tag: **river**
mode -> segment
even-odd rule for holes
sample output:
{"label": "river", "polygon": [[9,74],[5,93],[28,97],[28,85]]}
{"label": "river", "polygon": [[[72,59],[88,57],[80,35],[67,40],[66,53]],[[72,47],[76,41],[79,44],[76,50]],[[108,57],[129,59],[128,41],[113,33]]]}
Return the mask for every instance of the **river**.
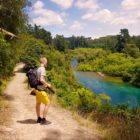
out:
{"label": "river", "polygon": [[77,62],[76,61],[72,61],[73,71],[75,76],[78,81],[88,88],[90,88],[95,94],[104,93],[105,93],[111,97],[111,102],[112,104],[116,104],[120,103],[129,102],[129,106],[131,107],[135,107],[140,106],[140,88],[138,88],[129,84],[124,83],[120,78],[117,78],[108,76],[102,77],[96,73],[94,72],[86,72],[76,71],[75,68],[77,64]]}

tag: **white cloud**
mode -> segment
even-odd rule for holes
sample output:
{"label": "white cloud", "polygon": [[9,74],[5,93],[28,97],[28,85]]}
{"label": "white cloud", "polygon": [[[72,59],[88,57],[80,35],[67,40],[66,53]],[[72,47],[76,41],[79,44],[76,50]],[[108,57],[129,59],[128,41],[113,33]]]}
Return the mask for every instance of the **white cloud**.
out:
{"label": "white cloud", "polygon": [[33,6],[33,10],[32,13],[38,17],[33,18],[33,23],[34,23],[38,25],[44,25],[42,26],[49,25],[64,25],[64,22],[61,16],[57,13],[51,10],[49,10],[45,8],[44,7],[45,4],[41,1],[37,1]]}
{"label": "white cloud", "polygon": [[135,20],[131,19],[129,19],[129,20],[124,17],[116,17],[118,18],[114,18],[114,20],[110,22],[112,25],[126,25],[135,24],[137,22]]}
{"label": "white cloud", "polygon": [[66,17],[68,16],[68,13],[65,12],[61,12],[60,15],[65,18]]}
{"label": "white cloud", "polygon": [[106,22],[110,21],[113,17],[113,14],[111,13],[112,12],[107,9],[104,9],[97,12],[93,13],[88,13],[83,16],[82,15],[82,19],[86,19],[95,21]]}
{"label": "white cloud", "polygon": [[63,20],[62,19],[58,14],[53,11],[44,9],[39,9],[41,10],[35,10],[34,13],[40,16],[38,16],[38,17],[33,19],[33,22],[39,25],[60,25],[64,24]]}
{"label": "white cloud", "polygon": [[[47,1],[40,0],[36,0],[33,6],[31,15],[33,18],[32,22],[38,24],[36,25],[41,25],[46,28],[46,25],[59,25],[54,32],[52,29],[52,34],[58,34],[62,33],[68,36],[72,35],[73,34],[80,35],[82,34],[86,36],[101,36],[109,34],[117,34],[120,28],[124,28],[124,27],[129,29],[131,33],[135,34],[139,34],[140,31],[138,27],[139,27],[140,21],[140,0],[120,0],[122,1],[120,5],[118,5],[120,9],[116,9],[112,7],[113,10],[106,9],[104,2],[100,3],[98,3],[102,0],[68,0],[71,3],[67,3],[67,0],[50,0],[48,0],[53,2],[58,5],[57,9],[53,10],[47,8],[45,7],[50,5],[45,5]],[[66,9],[71,8],[73,4],[75,6],[72,13],[77,12],[78,12],[78,15],[82,13],[84,13],[81,17],[82,20],[76,19],[78,16],[71,17],[71,10],[66,11]],[[64,18],[67,25],[68,26],[63,26],[65,25],[64,20]],[[100,25],[101,29],[97,29]],[[52,26],[48,28],[51,30]],[[94,21],[95,22],[88,22],[90,21]],[[95,26],[92,26],[93,24],[94,23]],[[101,23],[103,24],[99,24],[99,22]],[[71,23],[73,24],[68,24]]]}
{"label": "white cloud", "polygon": [[75,6],[79,8],[80,9],[93,10],[95,10],[99,8],[99,4],[98,4],[97,0],[77,0],[75,4]]}
{"label": "white cloud", "polygon": [[67,9],[71,7],[73,2],[73,0],[50,0],[53,2],[65,9]]}
{"label": "white cloud", "polygon": [[111,24],[116,25],[133,25],[139,23],[140,19],[140,13],[138,12],[132,11],[130,12],[126,11],[128,12],[122,11],[119,13],[117,13],[114,15],[114,19],[111,21],[110,22]]}
{"label": "white cloud", "polygon": [[135,10],[140,9],[140,0],[123,0],[121,4],[123,8],[123,9],[128,10]]}
{"label": "white cloud", "polygon": [[84,25],[82,24],[78,21],[74,21],[70,28],[71,30],[76,31],[80,31],[84,29]]}
{"label": "white cloud", "polygon": [[98,1],[99,0],[76,0],[78,1],[74,4],[80,9],[85,9],[86,11],[86,12],[82,17],[83,20],[89,20],[94,21],[105,22],[103,23],[110,21],[113,17],[113,15],[111,11],[107,9],[101,9],[100,5]]}
{"label": "white cloud", "polygon": [[[111,25],[129,25],[136,24],[140,22],[140,0],[123,0],[121,4],[121,8],[120,11],[115,11],[113,12],[107,9],[102,9],[97,2],[98,1],[91,0],[87,0],[87,2],[92,1],[96,2],[96,4],[98,8],[96,8],[95,7],[94,12],[89,10],[87,7],[86,11],[86,12],[81,18],[84,20],[97,21],[103,23],[107,23]],[[85,6],[84,3],[81,5],[81,8],[86,8],[86,4],[85,2]],[[78,0],[79,2],[79,3],[83,1],[83,2],[86,0]],[[90,7],[92,7],[91,5]]]}
{"label": "white cloud", "polygon": [[43,7],[44,7],[44,3],[42,1],[38,0],[33,6],[35,9],[39,9]]}
{"label": "white cloud", "polygon": [[122,10],[121,8],[120,12],[116,13],[116,15],[114,19],[115,20],[110,23],[112,24],[119,25],[123,24],[121,25],[132,25],[136,24],[140,22],[140,0],[122,0],[121,7],[122,5]]}
{"label": "white cloud", "polygon": [[111,24],[116,25],[132,25],[136,24],[140,22],[140,0],[122,0],[121,4],[121,8],[120,12],[116,13],[114,16],[114,18],[111,22]]}

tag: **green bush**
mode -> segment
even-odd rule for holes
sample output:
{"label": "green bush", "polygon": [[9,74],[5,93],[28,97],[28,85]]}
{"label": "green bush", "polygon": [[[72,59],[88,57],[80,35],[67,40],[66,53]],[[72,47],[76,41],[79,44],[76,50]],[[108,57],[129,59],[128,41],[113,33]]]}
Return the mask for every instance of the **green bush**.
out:
{"label": "green bush", "polygon": [[0,78],[8,78],[8,75],[9,77],[12,73],[14,67],[14,63],[15,64],[13,59],[11,58],[13,57],[12,54],[14,54],[10,52],[12,52],[12,46],[10,46],[10,44],[6,42],[6,41],[3,36],[1,32],[0,35]]}
{"label": "green bush", "polygon": [[[113,53],[100,49],[84,49],[80,48],[72,51],[73,55],[79,62],[78,67],[77,65],[77,70],[84,71],[91,71],[98,72],[100,71],[108,75],[113,76],[122,77],[123,81],[128,82],[134,84],[132,85],[140,86],[140,72],[139,67],[140,69],[140,62],[139,64],[140,59],[138,57],[137,59],[130,56],[124,53]],[[89,51],[91,52],[86,52]],[[80,54],[80,58],[79,56]]]}
{"label": "green bush", "polygon": [[30,67],[34,67],[39,65],[39,59],[41,56],[45,56],[47,50],[47,46],[45,45],[44,44],[42,41],[32,38],[29,40],[28,39],[24,45],[25,49],[21,56],[21,61],[25,63],[26,65],[26,69],[29,69]]}

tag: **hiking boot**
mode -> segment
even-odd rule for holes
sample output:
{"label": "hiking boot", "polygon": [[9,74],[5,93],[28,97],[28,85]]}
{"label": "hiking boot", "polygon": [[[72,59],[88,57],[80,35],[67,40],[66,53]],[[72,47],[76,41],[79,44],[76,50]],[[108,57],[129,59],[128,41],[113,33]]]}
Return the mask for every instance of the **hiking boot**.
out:
{"label": "hiking boot", "polygon": [[37,123],[41,123],[42,119],[43,118],[39,117],[38,116]]}
{"label": "hiking boot", "polygon": [[46,120],[44,117],[43,119],[42,119],[40,124],[42,125],[46,125],[51,124],[51,122]]}

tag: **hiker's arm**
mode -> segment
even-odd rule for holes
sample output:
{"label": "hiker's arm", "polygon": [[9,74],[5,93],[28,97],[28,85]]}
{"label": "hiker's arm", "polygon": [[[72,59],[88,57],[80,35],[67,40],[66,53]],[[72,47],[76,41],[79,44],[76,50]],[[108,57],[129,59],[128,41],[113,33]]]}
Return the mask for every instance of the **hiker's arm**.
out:
{"label": "hiker's arm", "polygon": [[40,81],[46,88],[47,86],[51,87],[51,85],[44,80],[43,76],[40,77]]}

